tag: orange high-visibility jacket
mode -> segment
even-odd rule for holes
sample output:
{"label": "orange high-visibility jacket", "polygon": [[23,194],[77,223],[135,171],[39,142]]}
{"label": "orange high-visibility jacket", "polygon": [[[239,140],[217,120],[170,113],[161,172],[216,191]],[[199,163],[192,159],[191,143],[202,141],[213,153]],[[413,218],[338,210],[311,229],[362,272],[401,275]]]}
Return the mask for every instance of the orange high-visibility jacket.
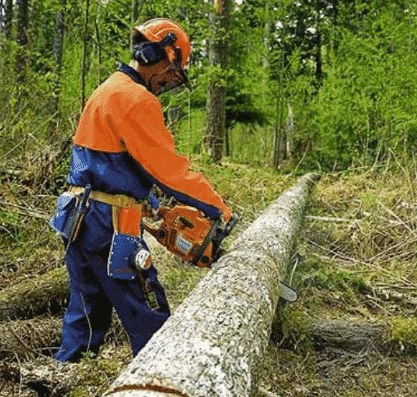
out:
{"label": "orange high-visibility jacket", "polygon": [[160,101],[142,85],[134,81],[129,75],[118,71],[96,89],[87,102],[74,138],[71,167],[68,182],[73,185],[84,186],[89,182],[94,189],[106,191],[110,193],[131,195],[139,199],[146,198],[153,183],[159,186],[164,192],[173,196],[179,201],[202,210],[207,216],[214,217],[222,216],[227,221],[230,217],[230,211],[221,198],[214,190],[211,185],[201,174],[190,171],[188,159],[176,152],[174,138],[166,127]]}

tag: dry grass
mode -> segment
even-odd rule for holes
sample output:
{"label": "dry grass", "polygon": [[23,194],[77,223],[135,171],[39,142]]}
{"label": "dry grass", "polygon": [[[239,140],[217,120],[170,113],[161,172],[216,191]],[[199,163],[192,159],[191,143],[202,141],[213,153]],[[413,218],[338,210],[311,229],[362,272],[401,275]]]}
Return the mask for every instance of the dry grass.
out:
{"label": "dry grass", "polygon": [[[264,389],[274,392],[278,396],[414,396],[417,392],[417,358],[406,354],[415,352],[417,323],[415,316],[417,309],[417,258],[416,175],[414,170],[408,172],[401,168],[383,174],[372,170],[324,176],[315,189],[299,242],[296,258],[298,262],[294,282],[300,291],[301,299],[295,304],[286,307],[283,313],[291,335],[285,335],[280,349],[271,345],[267,354],[268,362],[263,368],[262,380]],[[365,352],[357,353],[327,349],[321,352],[315,351],[307,336],[306,324],[312,319],[346,319],[350,321],[375,321],[390,326],[390,337],[404,346],[403,357],[390,357]]]}
{"label": "dry grass", "polygon": [[[324,176],[315,188],[294,259],[295,271],[292,283],[299,289],[300,299],[296,304],[285,306],[279,346],[271,343],[261,368],[259,397],[282,396],[368,396],[414,396],[417,392],[417,361],[413,356],[389,357],[330,350],[316,352],[306,333],[309,319],[338,319],[378,321],[390,325],[392,338],[402,343],[415,343],[417,292],[417,233],[415,172],[398,167],[388,172],[378,172],[368,169]],[[36,277],[60,265],[62,257],[61,243],[48,228],[43,217],[53,212],[55,197],[50,191],[42,192],[22,183],[21,179],[9,178],[1,184],[0,202],[0,289],[26,279]],[[271,172],[234,164],[206,165],[194,160],[193,168],[205,173],[242,219],[234,234],[246,227],[262,209],[293,183],[293,179],[278,176]],[[112,327],[98,359],[85,358],[75,372],[77,379],[71,391],[64,395],[70,397],[99,395],[131,358],[127,337],[116,316]],[[3,349],[3,364],[28,366],[30,362],[41,363],[48,348],[57,345],[60,332],[60,319],[47,317],[42,319],[9,322],[1,325],[0,330],[12,343],[8,349]],[[171,306],[174,310],[207,272],[181,263],[163,248],[151,242],[154,257]],[[35,396],[18,381],[3,382],[0,377],[0,396]]]}

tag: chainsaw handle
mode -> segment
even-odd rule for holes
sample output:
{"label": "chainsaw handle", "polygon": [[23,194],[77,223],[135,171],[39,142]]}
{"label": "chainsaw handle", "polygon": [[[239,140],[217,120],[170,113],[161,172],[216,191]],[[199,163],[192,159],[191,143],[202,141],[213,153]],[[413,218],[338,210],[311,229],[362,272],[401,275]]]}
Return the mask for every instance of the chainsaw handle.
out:
{"label": "chainsaw handle", "polygon": [[230,220],[227,223],[225,228],[224,237],[227,237],[231,232],[235,226],[236,226],[240,219],[237,213],[232,213]]}

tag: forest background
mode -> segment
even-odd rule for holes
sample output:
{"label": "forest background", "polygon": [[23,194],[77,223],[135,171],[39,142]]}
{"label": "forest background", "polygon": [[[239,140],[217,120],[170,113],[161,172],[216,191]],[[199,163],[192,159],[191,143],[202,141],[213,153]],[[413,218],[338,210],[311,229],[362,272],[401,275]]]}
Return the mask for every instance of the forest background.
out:
{"label": "forest background", "polygon": [[[193,46],[189,72],[194,89],[191,93],[165,95],[162,99],[171,129],[175,135],[180,152],[191,154],[209,153],[206,123],[209,85],[213,83],[225,90],[224,106],[225,118],[220,129],[221,154],[216,159],[226,156],[235,162],[275,167],[281,169],[328,170],[375,163],[393,156],[412,159],[417,137],[416,77],[415,58],[417,34],[415,15],[417,5],[409,0],[384,1],[310,0],[295,1],[275,0],[216,1],[217,9],[208,1],[177,0],[163,1],[31,0],[2,0],[0,17],[2,54],[0,65],[2,80],[0,126],[2,167],[13,169],[21,167],[29,153],[46,147],[57,150],[73,135],[83,105],[91,92],[113,72],[117,61],[129,62],[129,38],[132,26],[139,21],[157,16],[177,19],[190,34]],[[213,60],[212,52],[219,42],[226,59]],[[61,151],[54,165],[59,174],[65,151]]]}
{"label": "forest background", "polygon": [[[298,303],[285,308],[278,342],[270,346],[263,364],[262,384],[268,391],[290,396],[365,396],[396,395],[414,396],[417,389],[417,338],[417,261],[416,214],[417,73],[415,65],[417,41],[416,4],[413,0],[244,0],[240,1],[152,0],[0,0],[0,190],[0,298],[32,283],[42,283],[43,277],[63,267],[62,245],[46,223],[55,208],[56,197],[65,189],[71,140],[84,104],[95,88],[116,70],[116,61],[129,62],[129,38],[133,25],[154,16],[177,19],[191,35],[192,51],[189,73],[194,91],[177,91],[161,96],[167,123],[174,135],[180,152],[190,157],[192,167],[206,174],[241,219],[237,233],[301,174],[317,170],[324,176],[313,196],[294,258],[293,285],[301,291]],[[25,396],[21,367],[34,358],[37,365],[59,345],[63,306],[48,302],[47,313],[32,319],[29,314],[0,321],[0,396]],[[377,320],[390,327],[390,338],[406,347],[394,358],[376,356],[370,362],[365,354],[313,351],[307,327],[311,319]],[[80,368],[79,378],[65,396],[99,396],[130,359],[126,337],[117,322],[113,328],[100,362],[87,358]],[[171,304],[176,307],[205,273],[182,265],[158,251],[156,255],[160,274]]]}

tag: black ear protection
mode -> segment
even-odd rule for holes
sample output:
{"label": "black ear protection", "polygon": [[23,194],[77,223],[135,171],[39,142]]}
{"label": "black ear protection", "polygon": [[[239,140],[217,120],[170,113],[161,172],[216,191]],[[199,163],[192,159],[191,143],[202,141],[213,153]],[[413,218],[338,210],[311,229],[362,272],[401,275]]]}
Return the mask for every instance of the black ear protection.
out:
{"label": "black ear protection", "polygon": [[158,42],[148,42],[144,41],[134,45],[132,54],[132,58],[137,61],[140,65],[145,66],[151,66],[168,57],[164,49],[166,46],[171,45],[176,42],[176,37],[173,33],[169,33],[165,38]]}

